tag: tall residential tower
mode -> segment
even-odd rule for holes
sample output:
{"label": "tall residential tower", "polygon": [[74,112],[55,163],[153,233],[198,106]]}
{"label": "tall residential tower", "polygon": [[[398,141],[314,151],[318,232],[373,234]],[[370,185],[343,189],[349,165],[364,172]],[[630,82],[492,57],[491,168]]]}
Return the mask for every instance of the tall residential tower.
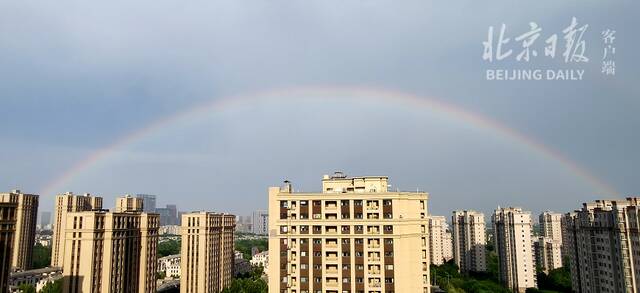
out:
{"label": "tall residential tower", "polygon": [[67,192],[56,196],[55,204],[52,241],[51,264],[52,267],[63,267],[64,255],[64,242],[66,222],[68,213],[85,211],[98,210],[102,209],[102,197],[91,196],[90,194],[78,195],[74,194],[71,192]]}
{"label": "tall residential tower", "polygon": [[515,292],[524,293],[528,287],[536,287],[536,268],[532,251],[533,247],[532,238],[532,221],[530,212],[526,212],[519,208],[499,208],[494,211],[492,222],[494,229],[495,245],[499,260],[500,280],[504,285]]}
{"label": "tall residential tower", "polygon": [[325,175],[322,181],[322,193],[294,192],[291,184],[287,180],[283,187],[269,187],[269,293],[315,292],[430,292],[427,204],[428,194],[424,192],[389,191],[388,176],[348,177],[338,171],[332,176]]}
{"label": "tall residential tower", "polygon": [[114,292],[137,293],[151,293],[156,292],[157,251],[159,218],[157,214],[133,212],[85,211],[83,212],[68,212],[65,224],[65,230],[63,273],[63,292]]}
{"label": "tall residential tower", "polygon": [[181,233],[182,240],[181,251],[181,260],[180,293],[215,293],[220,292],[231,283],[234,271],[234,245],[235,215],[206,212],[183,213]]}
{"label": "tall residential tower", "polygon": [[13,190],[12,192],[4,193],[0,193],[0,202],[17,204],[16,213],[16,222],[13,248],[11,260],[11,266],[18,269],[27,270],[32,267],[33,249],[35,242],[36,229],[38,214],[39,196],[34,194],[27,194],[23,193],[19,190]]}
{"label": "tall residential tower", "polygon": [[458,266],[461,273],[465,274],[469,272],[482,272],[486,271],[486,250],[485,218],[483,213],[478,212],[471,210],[461,210],[459,211],[454,211],[452,217],[452,227],[453,255],[455,262]]}

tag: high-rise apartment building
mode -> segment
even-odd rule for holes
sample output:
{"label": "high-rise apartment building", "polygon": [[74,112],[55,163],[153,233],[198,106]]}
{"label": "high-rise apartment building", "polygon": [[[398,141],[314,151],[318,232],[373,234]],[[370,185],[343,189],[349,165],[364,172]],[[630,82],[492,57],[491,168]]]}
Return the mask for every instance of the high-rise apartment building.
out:
{"label": "high-rise apartment building", "polygon": [[143,209],[144,203],[143,198],[135,197],[128,195],[124,195],[116,199],[116,203],[115,212],[143,212],[144,208]]}
{"label": "high-rise apartment building", "polygon": [[254,211],[252,214],[252,233],[260,235],[267,235],[268,233],[268,213],[265,211]]}
{"label": "high-rise apartment building", "polygon": [[68,212],[65,227],[63,274],[63,292],[77,293],[84,292],[115,292],[138,293],[156,292],[157,250],[159,219],[157,214],[151,214],[136,212],[109,212],[105,210],[101,211]]}
{"label": "high-rise apartment building", "polygon": [[322,192],[313,193],[303,192],[294,192],[290,183],[286,180],[284,187],[269,187],[269,293],[327,293],[348,292],[352,293],[373,292],[429,292],[429,256],[427,206],[428,194],[424,192],[411,192],[389,191],[388,176],[348,177],[337,171],[333,176],[325,175],[322,181]]}
{"label": "high-rise apartment building", "polygon": [[561,242],[550,237],[541,236],[534,240],[534,253],[536,264],[536,266],[541,268],[546,274],[551,270],[556,269],[562,267],[562,263]]}
{"label": "high-rise apartment building", "polygon": [[495,245],[499,260],[500,280],[504,285],[515,292],[524,293],[526,288],[537,287],[536,280],[536,269],[533,254],[532,231],[532,224],[531,213],[523,211],[521,208],[497,208],[494,213],[492,219],[494,229]]}
{"label": "high-rise apartment building", "polygon": [[640,198],[629,198],[617,200],[599,200],[589,203],[584,203],[582,209],[565,215],[564,219],[567,245],[575,251],[569,255],[571,266],[573,289],[577,292],[596,293],[605,292],[640,292],[640,228]]}
{"label": "high-rise apartment building", "polygon": [[[428,216],[429,226],[429,244],[430,260],[431,264],[440,265],[445,262],[445,245],[446,223],[446,218],[443,216]],[[449,244],[449,248],[451,247]]]}
{"label": "high-rise apartment building", "polygon": [[52,267],[63,267],[63,264],[65,252],[64,242],[66,222],[68,213],[85,211],[98,210],[102,209],[102,197],[92,196],[87,193],[83,195],[76,195],[71,192],[67,192],[56,196],[55,204],[52,241],[51,264]]}
{"label": "high-rise apartment building", "polygon": [[144,204],[143,209],[144,212],[149,213],[156,213],[156,195],[144,194],[137,194],[136,197],[142,199]]}
{"label": "high-rise apartment building", "polygon": [[577,236],[575,228],[577,217],[577,212],[570,212],[563,215],[562,220],[563,242],[562,249],[563,265],[569,268],[570,272],[571,270],[572,284],[573,288],[579,288],[580,279],[579,275],[577,262],[579,258],[578,254],[577,241]]}
{"label": "high-rise apartment building", "polygon": [[539,215],[540,233],[541,236],[549,238],[558,241],[561,246],[562,243],[562,213],[554,213],[549,211],[545,211]]}
{"label": "high-rise apartment building", "polygon": [[444,233],[443,236],[443,257],[445,261],[446,262],[454,258],[453,253],[453,242],[451,229],[447,228]]}
{"label": "high-rise apartment building", "polygon": [[4,193],[0,193],[0,202],[13,203],[17,203],[16,216],[16,226],[12,256],[11,267],[24,270],[30,269],[32,265],[33,249],[35,241],[36,228],[38,215],[39,196],[34,194],[25,194],[18,190],[13,190],[12,192]]}
{"label": "high-rise apartment building", "polygon": [[231,283],[234,272],[234,241],[235,219],[234,215],[205,212],[195,212],[182,214],[182,229],[181,262],[180,293],[215,293],[220,292]]}
{"label": "high-rise apartment building", "polygon": [[540,237],[534,240],[534,253],[537,266],[547,273],[551,270],[562,267],[563,263],[562,247],[563,243],[562,214],[545,211],[539,215],[540,233]]}
{"label": "high-rise apartment building", "polygon": [[471,210],[459,210],[452,213],[452,229],[453,255],[455,262],[459,268],[461,273],[465,274],[469,272],[482,272],[486,271],[486,246],[485,223],[485,218],[483,213],[478,212]]}
{"label": "high-rise apartment building", "polygon": [[12,256],[16,226],[17,212],[16,212],[18,204],[11,202],[0,202],[0,292],[9,292],[9,277],[11,270]]}

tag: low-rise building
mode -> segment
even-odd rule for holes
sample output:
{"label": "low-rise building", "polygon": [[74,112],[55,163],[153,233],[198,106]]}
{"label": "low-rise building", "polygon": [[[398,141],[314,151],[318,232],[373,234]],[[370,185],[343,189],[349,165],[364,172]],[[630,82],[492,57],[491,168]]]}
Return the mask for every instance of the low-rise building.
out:
{"label": "low-rise building", "polygon": [[180,254],[174,254],[176,255],[171,255],[159,258],[158,259],[158,273],[164,273],[166,278],[179,278],[181,273],[181,258]]}
{"label": "low-rise building", "polygon": [[165,226],[160,226],[159,231],[159,235],[180,235],[180,226],[178,225],[163,225]]}
{"label": "low-rise building", "polygon": [[256,266],[263,266],[265,273],[268,269],[269,258],[268,251],[264,251],[253,255],[253,256],[250,262],[251,265]]}
{"label": "low-rise building", "polygon": [[242,275],[251,271],[251,265],[248,261],[244,259],[243,254],[242,252],[236,251],[235,250],[234,259],[234,276]]}
{"label": "low-rise building", "polygon": [[62,277],[62,269],[58,267],[49,267],[47,268],[37,269],[17,272],[10,274],[9,284],[12,292],[18,292],[17,287],[21,285],[26,284],[33,286],[38,293],[48,282],[54,282]]}

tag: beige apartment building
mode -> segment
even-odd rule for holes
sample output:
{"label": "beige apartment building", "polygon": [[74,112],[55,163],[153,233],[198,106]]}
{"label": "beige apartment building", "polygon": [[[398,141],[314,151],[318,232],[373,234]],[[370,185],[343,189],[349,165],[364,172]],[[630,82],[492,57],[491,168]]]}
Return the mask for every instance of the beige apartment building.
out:
{"label": "beige apartment building", "polygon": [[145,209],[143,207],[144,205],[143,198],[139,197],[135,197],[129,194],[116,198],[116,203],[115,212],[141,212]]}
{"label": "beige apartment building", "polygon": [[545,273],[549,273],[550,270],[556,269],[562,267],[562,263],[561,242],[552,238],[542,236],[535,239],[534,244],[534,253],[536,264],[536,266],[540,267]]}
{"label": "beige apartment building", "polygon": [[486,243],[485,220],[484,214],[473,210],[459,210],[452,213],[452,229],[453,255],[455,262],[458,266],[461,273],[465,274],[469,272],[482,272],[486,271]]}
{"label": "beige apartment building", "polygon": [[532,222],[531,213],[524,211],[520,208],[513,208],[499,208],[495,210],[492,219],[495,237],[495,245],[499,260],[500,280],[503,284],[515,292],[524,293],[526,288],[537,287],[536,280],[536,269],[533,255],[532,230]]}
{"label": "beige apartment building", "polygon": [[453,242],[451,229],[447,228],[444,233],[443,236],[443,257],[445,261],[446,262],[454,258],[453,253]]}
{"label": "beige apartment building", "polygon": [[71,192],[67,192],[56,196],[55,203],[52,242],[51,265],[53,267],[63,267],[64,253],[64,239],[67,216],[69,212],[76,212],[96,210],[102,209],[102,197],[91,196],[91,195],[87,193],[83,195],[76,195]]}
{"label": "beige apartment building", "polygon": [[[430,264],[441,265],[446,261],[445,256],[446,252],[445,251],[446,242],[445,244],[445,237],[447,225],[446,224],[446,218],[443,216],[428,216],[429,226],[429,240]],[[451,248],[450,244],[447,248]]]}
{"label": "beige apartment building", "polygon": [[16,212],[18,204],[13,202],[0,202],[0,292],[9,292],[9,275],[11,271],[11,265],[17,217],[17,212]]}
{"label": "beige apartment building", "polygon": [[104,211],[68,212],[65,227],[63,273],[63,292],[73,293],[90,292],[110,292],[139,293],[156,292],[157,251],[159,218],[158,214],[151,214],[135,212],[120,213]]}
{"label": "beige apartment building", "polygon": [[7,193],[0,193],[0,202],[17,204],[16,215],[16,221],[13,250],[11,260],[11,267],[15,269],[27,270],[32,267],[33,248],[35,243],[35,238],[39,200],[39,196],[34,194],[25,194],[18,190],[14,190]]}
{"label": "beige apartment building", "polygon": [[234,258],[235,215],[206,212],[183,213],[181,230],[182,243],[181,248],[180,293],[215,293],[220,292],[231,283],[233,275]]}
{"label": "beige apartment building", "polygon": [[576,251],[570,255],[573,289],[577,292],[640,292],[640,229],[640,198],[627,198],[616,200],[598,200],[594,202],[584,203],[582,209],[565,215],[566,230],[568,245]]}
{"label": "beige apartment building", "polygon": [[287,180],[283,187],[269,187],[269,293],[360,293],[430,292],[429,277],[429,227],[427,208],[428,194],[424,192],[412,192],[390,191],[387,176],[348,177],[337,171],[333,176],[325,175],[322,181],[322,192],[294,192],[292,185]]}

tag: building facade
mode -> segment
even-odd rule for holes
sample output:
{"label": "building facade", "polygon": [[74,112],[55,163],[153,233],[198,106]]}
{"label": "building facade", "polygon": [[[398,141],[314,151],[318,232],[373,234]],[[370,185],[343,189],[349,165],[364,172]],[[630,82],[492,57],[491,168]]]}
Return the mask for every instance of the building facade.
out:
{"label": "building facade", "polygon": [[388,176],[347,177],[338,171],[332,176],[325,175],[322,181],[322,192],[314,193],[293,192],[291,184],[286,180],[284,187],[269,187],[269,293],[328,293],[347,292],[351,293],[372,292],[429,292],[429,259],[427,206],[428,194],[424,192],[411,192],[389,191]]}
{"label": "building facade", "polygon": [[166,205],[166,207],[164,208],[156,208],[156,212],[160,215],[160,225],[164,226],[169,225],[178,225],[179,221],[177,217],[177,209],[176,205]]}
{"label": "building facade", "polygon": [[269,271],[268,270],[269,258],[269,253],[268,251],[264,251],[256,254],[252,256],[252,260],[251,258],[250,263],[252,266],[259,266],[263,267],[265,272]]}
{"label": "building facade", "polygon": [[441,265],[446,261],[444,254],[445,246],[446,220],[444,216],[428,216],[429,226],[429,240],[430,264]]}
{"label": "building facade", "polygon": [[85,211],[98,210],[102,209],[102,197],[92,196],[87,193],[83,195],[76,195],[71,192],[67,192],[63,194],[57,195],[55,201],[52,242],[51,263],[51,267],[63,267],[64,255],[64,242],[66,222],[68,213]]}
{"label": "building facade", "polygon": [[561,242],[557,240],[547,237],[542,236],[536,238],[534,242],[534,254],[536,263],[536,267],[538,267],[544,272],[548,274],[550,270],[557,269],[562,267],[562,263]]}
{"label": "building facade", "polygon": [[515,292],[525,293],[526,288],[537,287],[536,280],[536,271],[533,253],[531,212],[526,212],[519,208],[497,208],[494,213],[492,219],[495,239],[494,239],[496,251],[498,255],[500,275],[500,281],[507,287]]}
{"label": "building facade", "polygon": [[33,249],[35,241],[36,230],[38,215],[39,196],[34,194],[27,194],[23,193],[19,190],[14,190],[11,192],[0,194],[0,202],[13,203],[17,203],[16,216],[16,221],[13,250],[12,254],[11,267],[22,270],[27,270],[32,267]]}
{"label": "building facade", "polygon": [[453,242],[451,229],[447,228],[444,233],[443,236],[443,257],[445,261],[446,262],[454,258],[453,253]]}
{"label": "building facade", "polygon": [[640,198],[629,198],[618,200],[598,200],[594,202],[584,203],[582,209],[565,215],[564,217],[567,246],[574,249],[575,253],[569,255],[572,276],[573,288],[577,292],[640,292],[640,286],[640,218]]}
{"label": "building facade", "polygon": [[268,213],[265,211],[254,211],[252,214],[252,219],[251,224],[252,222],[251,230],[252,228],[252,233],[259,235],[267,235],[268,233]]}
{"label": "building facade", "polygon": [[456,264],[459,268],[461,273],[466,274],[470,272],[482,272],[486,271],[486,245],[485,222],[485,218],[483,213],[478,212],[471,210],[459,210],[452,213],[452,230],[453,256]]}
{"label": "building facade", "polygon": [[182,214],[182,225],[181,266],[180,293],[215,293],[221,291],[230,284],[234,273],[234,243],[235,215],[206,212],[195,212]]}
{"label": "building facade", "polygon": [[16,226],[17,214],[17,203],[11,202],[0,202],[0,292],[8,292],[9,288],[9,278],[11,270],[12,256]]}
{"label": "building facade", "polygon": [[539,215],[540,232],[540,236],[553,239],[557,241],[562,244],[562,213],[554,213],[549,211],[545,211]]}
{"label": "building facade", "polygon": [[158,273],[165,273],[166,278],[179,278],[181,275],[181,257],[179,253],[175,255],[171,255],[160,258],[158,258]]}
{"label": "building facade", "polygon": [[84,292],[113,292],[136,293],[156,292],[157,252],[159,219],[157,214],[130,212],[123,213],[103,211],[86,211],[84,212],[69,212],[67,216],[65,232],[63,271],[63,292],[75,293]]}
{"label": "building facade", "polygon": [[144,212],[144,202],[143,198],[135,197],[128,195],[124,195],[116,199],[116,203],[115,212]]}

